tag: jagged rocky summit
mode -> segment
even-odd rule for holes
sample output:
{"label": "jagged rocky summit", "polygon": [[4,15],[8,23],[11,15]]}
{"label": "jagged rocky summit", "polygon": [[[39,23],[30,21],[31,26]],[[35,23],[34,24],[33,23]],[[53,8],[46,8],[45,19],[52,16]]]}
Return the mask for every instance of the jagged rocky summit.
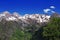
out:
{"label": "jagged rocky summit", "polygon": [[40,14],[26,14],[22,16],[23,15],[19,15],[19,13],[15,12],[12,14],[7,11],[6,11],[2,13],[0,13],[0,21],[4,19],[4,20],[9,21],[19,21],[20,20],[26,23],[28,23],[32,21],[36,21],[37,23],[48,22],[50,17],[50,15]]}

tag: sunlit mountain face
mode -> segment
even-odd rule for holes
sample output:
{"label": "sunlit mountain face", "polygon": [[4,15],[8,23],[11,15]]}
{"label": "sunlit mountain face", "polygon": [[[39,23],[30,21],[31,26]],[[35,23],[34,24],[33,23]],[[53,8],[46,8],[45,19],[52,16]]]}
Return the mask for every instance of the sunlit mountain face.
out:
{"label": "sunlit mountain face", "polygon": [[48,21],[50,17],[50,15],[40,14],[27,14],[23,15],[23,16],[16,12],[15,12],[12,14],[7,11],[3,12],[0,14],[0,21],[4,19],[7,21],[17,21],[21,20],[25,22],[29,22],[27,21],[31,20],[29,21],[36,20],[36,22],[40,23],[43,22],[48,22]]}

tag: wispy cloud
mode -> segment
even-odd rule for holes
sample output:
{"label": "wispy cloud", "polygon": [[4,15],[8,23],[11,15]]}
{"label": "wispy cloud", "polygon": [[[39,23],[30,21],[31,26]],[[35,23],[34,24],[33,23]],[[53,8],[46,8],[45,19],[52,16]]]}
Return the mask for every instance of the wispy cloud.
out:
{"label": "wispy cloud", "polygon": [[50,11],[53,13],[55,13],[55,11]]}
{"label": "wispy cloud", "polygon": [[45,9],[43,10],[46,14],[47,13],[52,10],[49,9]]}
{"label": "wispy cloud", "polygon": [[55,9],[55,6],[50,6],[50,8]]}
{"label": "wispy cloud", "polygon": [[[55,9],[55,6],[50,6],[50,8],[43,9],[43,10],[45,13],[51,12],[51,13],[55,13],[55,11],[53,9]],[[52,9],[51,9],[52,8]]]}

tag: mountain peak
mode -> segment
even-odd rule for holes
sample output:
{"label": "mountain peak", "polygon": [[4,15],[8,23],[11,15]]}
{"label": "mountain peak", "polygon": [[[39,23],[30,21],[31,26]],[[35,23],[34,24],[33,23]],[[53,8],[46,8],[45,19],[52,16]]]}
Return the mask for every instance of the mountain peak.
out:
{"label": "mountain peak", "polygon": [[5,11],[4,10],[3,14],[9,14],[11,12]]}
{"label": "mountain peak", "polygon": [[13,16],[18,17],[21,15],[17,12],[13,12]]}
{"label": "mountain peak", "polygon": [[[35,21],[39,23],[42,22],[48,22],[48,21],[50,17],[50,15],[48,15],[42,14],[44,15],[38,14],[25,14],[24,16],[20,15],[18,14],[20,13],[14,12],[13,14],[9,14],[11,13],[7,11],[4,12],[0,14],[0,19],[3,19],[3,15],[5,20],[6,19],[8,21],[14,21],[21,20],[27,22],[29,22],[26,20],[28,20],[32,21],[33,20],[37,20]],[[31,19],[32,20],[30,20],[30,19]]]}

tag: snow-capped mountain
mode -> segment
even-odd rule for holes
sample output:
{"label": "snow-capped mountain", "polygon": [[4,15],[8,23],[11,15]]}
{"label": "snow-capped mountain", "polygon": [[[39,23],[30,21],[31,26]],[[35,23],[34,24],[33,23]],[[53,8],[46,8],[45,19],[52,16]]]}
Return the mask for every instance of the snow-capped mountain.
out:
{"label": "snow-capped mountain", "polygon": [[48,22],[50,17],[50,15],[40,14],[33,14],[29,15],[31,14],[26,14],[23,16],[19,15],[19,13],[15,12],[12,14],[7,11],[6,11],[2,13],[0,13],[0,21],[4,19],[7,21],[17,21],[22,20],[24,22],[28,23],[32,21],[33,20],[34,21],[35,19],[37,23],[46,22]]}

